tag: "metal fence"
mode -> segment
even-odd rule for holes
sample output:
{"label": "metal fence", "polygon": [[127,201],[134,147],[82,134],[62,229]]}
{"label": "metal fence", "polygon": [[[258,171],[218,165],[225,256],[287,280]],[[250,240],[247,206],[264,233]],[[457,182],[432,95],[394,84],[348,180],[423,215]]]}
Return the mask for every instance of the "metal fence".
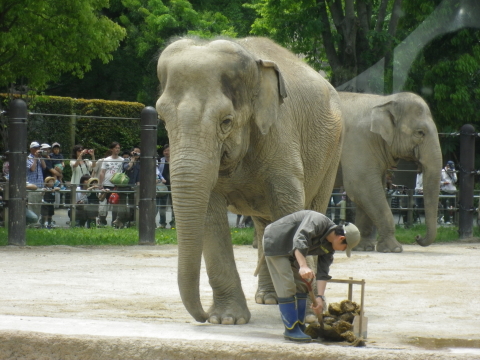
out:
{"label": "metal fence", "polygon": [[[25,226],[26,220],[25,207],[27,199],[27,195],[25,183],[26,175],[25,159],[27,154],[26,148],[28,113],[25,102],[19,98],[11,103],[8,115],[9,119],[8,159],[10,163],[10,180],[5,188],[7,195],[3,203],[3,207],[8,207],[9,216],[16,221],[8,221],[8,230],[9,244],[16,245],[25,245]],[[157,113],[152,107],[145,107],[141,114],[141,142],[143,150],[141,156],[142,167],[140,185],[136,190],[131,192],[133,196],[133,203],[128,205],[135,209],[136,219],[142,214],[142,221],[138,223],[140,243],[151,244],[155,243],[154,232],[155,228],[156,200],[155,173],[156,153]],[[458,224],[460,237],[468,237],[472,235],[473,214],[476,210],[473,205],[474,197],[473,193],[474,177],[479,172],[474,170],[474,157],[475,139],[479,136],[471,125],[463,125],[459,133],[447,134],[449,136],[460,136],[460,191],[454,196],[441,195],[441,197],[450,197],[455,200],[451,210],[455,213],[455,220]],[[415,209],[414,200],[418,195],[413,194],[413,190],[409,190],[404,194],[398,194],[394,197],[401,199],[406,198],[406,206],[399,206],[391,210],[402,215],[404,225],[414,224],[415,212],[423,209]],[[68,204],[72,208],[71,223],[75,223],[76,218],[77,204]],[[69,192],[73,200],[76,189],[71,188]],[[41,114],[45,116],[59,116],[54,114]],[[349,205],[345,210],[351,210]],[[330,213],[335,209],[330,208]]]}
{"label": "metal fence", "polygon": [[[13,221],[7,221],[8,227],[8,245],[26,245],[26,212],[25,208],[27,200],[26,179],[27,135],[28,114],[26,103],[21,99],[15,99],[10,104],[8,115],[8,158],[10,170],[7,192],[7,199],[3,201],[3,208],[8,207],[8,215]],[[155,244],[155,225],[156,187],[156,148],[158,115],[153,107],[145,107],[140,113],[140,142],[144,148],[141,154],[142,170],[140,174],[140,185],[138,190],[137,201],[138,207],[144,221],[139,222],[139,244]],[[76,205],[72,203],[72,218],[75,218],[75,211]],[[76,188],[69,191],[74,192]]]}

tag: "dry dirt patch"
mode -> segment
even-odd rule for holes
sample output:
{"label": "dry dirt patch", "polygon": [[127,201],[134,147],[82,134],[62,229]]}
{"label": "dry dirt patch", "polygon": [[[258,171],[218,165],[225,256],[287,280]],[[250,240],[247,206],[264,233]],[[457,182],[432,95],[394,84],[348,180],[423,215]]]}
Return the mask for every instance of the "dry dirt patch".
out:
{"label": "dry dirt patch", "polygon": [[[243,286],[252,315],[251,323],[240,326],[221,326],[196,323],[185,310],[180,300],[177,285],[177,246],[152,246],[76,248],[61,246],[47,247],[0,247],[0,358],[17,358],[7,354],[14,339],[30,339],[37,349],[47,349],[52,338],[92,349],[119,349],[138,344],[138,355],[159,346],[166,354],[168,349],[197,349],[199,354],[216,346],[226,351],[210,352],[218,358],[273,358],[282,350],[282,358],[288,358],[289,349],[297,349],[305,359],[327,353],[329,358],[349,358],[344,354],[356,354],[353,358],[381,358],[429,358],[423,349],[433,349],[432,358],[480,358],[480,301],[480,270],[478,265],[480,243],[436,245],[425,248],[413,245],[405,246],[403,254],[386,254],[354,252],[351,258],[338,253],[330,274],[337,279],[353,278],[366,280],[365,312],[369,319],[367,349],[355,349],[311,344],[302,346],[286,343],[282,336],[282,326],[276,306],[255,305],[256,278],[252,276],[256,265],[256,251],[249,246],[235,246],[235,255]],[[331,302],[346,298],[346,284],[329,284],[326,295]],[[201,282],[202,302],[207,309],[211,301],[211,289],[203,268]],[[187,350],[179,358],[193,358]],[[354,288],[354,299],[359,300],[359,289]],[[250,352],[248,357],[240,350],[242,346]],[[85,349],[84,359],[92,358]],[[45,357],[54,359],[58,352]],[[223,348],[226,343],[231,345],[227,351]]]}

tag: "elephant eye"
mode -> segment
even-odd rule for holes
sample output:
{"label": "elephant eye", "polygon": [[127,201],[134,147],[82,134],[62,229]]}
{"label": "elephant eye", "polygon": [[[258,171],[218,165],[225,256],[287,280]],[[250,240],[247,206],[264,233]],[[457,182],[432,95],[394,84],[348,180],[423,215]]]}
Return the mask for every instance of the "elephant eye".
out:
{"label": "elephant eye", "polygon": [[221,127],[223,131],[228,131],[230,128],[233,122],[233,116],[229,115],[224,118],[223,119],[221,122]]}
{"label": "elephant eye", "polygon": [[417,130],[416,135],[418,137],[424,137],[425,135],[425,134],[424,130]]}

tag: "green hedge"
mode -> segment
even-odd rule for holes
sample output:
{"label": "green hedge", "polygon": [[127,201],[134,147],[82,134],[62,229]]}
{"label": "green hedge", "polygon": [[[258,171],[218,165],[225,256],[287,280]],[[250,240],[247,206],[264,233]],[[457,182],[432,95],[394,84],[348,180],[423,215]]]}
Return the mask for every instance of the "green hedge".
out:
{"label": "green hedge", "polygon": [[[64,97],[36,95],[26,98],[29,113],[76,115],[76,118],[40,115],[30,115],[28,121],[28,145],[32,140],[49,143],[58,142],[62,145],[62,153],[65,159],[70,159],[72,149],[75,144],[81,144],[85,147],[95,149],[96,158],[103,157],[112,141],[118,141],[123,149],[129,149],[140,143],[140,114],[145,105],[135,102],[77,99]],[[0,94],[0,110],[7,110],[10,99],[9,94]],[[162,145],[167,141],[166,133],[162,126],[159,126],[158,143]],[[129,118],[134,119],[94,119],[81,116],[91,116]],[[7,116],[1,116],[0,125],[6,127],[8,120]],[[70,178],[70,167],[66,166],[65,180]],[[3,154],[7,145],[2,143],[0,150]],[[75,142],[71,141],[73,130],[75,134]]]}

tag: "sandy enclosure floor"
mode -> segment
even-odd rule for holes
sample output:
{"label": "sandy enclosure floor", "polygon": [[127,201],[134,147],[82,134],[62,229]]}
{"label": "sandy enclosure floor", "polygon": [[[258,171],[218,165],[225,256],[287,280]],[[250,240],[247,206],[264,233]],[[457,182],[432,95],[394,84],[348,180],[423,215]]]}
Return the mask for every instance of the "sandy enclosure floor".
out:
{"label": "sandy enclosure floor", "polygon": [[[480,242],[445,244],[435,244],[426,248],[414,245],[405,245],[403,254],[387,254],[354,252],[351,258],[338,253],[330,273],[335,279],[365,279],[365,314],[368,318],[367,348],[353,348],[315,343],[300,345],[283,341],[283,328],[277,306],[257,305],[254,300],[257,280],[253,275],[256,264],[256,250],[248,246],[235,246],[234,251],[243,286],[252,315],[250,323],[238,327],[196,323],[182,306],[177,285],[177,246],[92,247],[78,248],[61,246],[45,247],[0,247],[0,359],[128,359],[258,359],[312,359],[316,358],[341,359],[480,359]],[[331,302],[346,299],[347,284],[328,284],[327,300]],[[201,282],[202,303],[205,309],[209,308],[212,293],[203,267]],[[354,301],[360,301],[360,286],[354,286]]]}

